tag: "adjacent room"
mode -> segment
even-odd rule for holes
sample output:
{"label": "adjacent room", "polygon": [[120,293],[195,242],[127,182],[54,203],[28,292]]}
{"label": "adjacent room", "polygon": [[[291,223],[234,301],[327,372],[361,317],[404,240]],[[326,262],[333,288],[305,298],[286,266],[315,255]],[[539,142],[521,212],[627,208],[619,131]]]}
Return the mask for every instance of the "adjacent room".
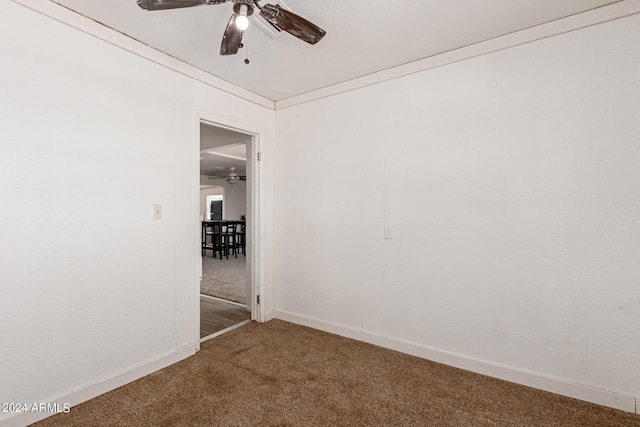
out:
{"label": "adjacent room", "polygon": [[0,2],[0,191],[3,207],[0,237],[0,426],[51,425],[439,425],[640,426],[640,19],[640,0],[488,0],[463,2],[295,0],[10,0]]}
{"label": "adjacent room", "polygon": [[200,338],[204,339],[229,328],[245,323],[251,318],[249,301],[251,297],[251,288],[247,271],[247,247],[246,218],[250,186],[246,185],[247,171],[247,145],[251,143],[251,137],[235,131],[205,124],[200,124],[200,219],[202,223],[202,276],[200,284]]}

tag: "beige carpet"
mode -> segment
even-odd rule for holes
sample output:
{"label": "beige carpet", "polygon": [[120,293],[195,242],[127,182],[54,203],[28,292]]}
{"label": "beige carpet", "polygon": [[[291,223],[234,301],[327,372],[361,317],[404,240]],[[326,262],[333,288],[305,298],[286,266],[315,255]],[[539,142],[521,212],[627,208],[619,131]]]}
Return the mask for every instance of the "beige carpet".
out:
{"label": "beige carpet", "polygon": [[236,258],[231,254],[228,259],[225,258],[221,259],[208,256],[202,258],[203,264],[203,274],[201,284],[201,293],[207,295],[244,304],[246,304],[246,282],[247,278],[246,267],[246,256],[240,255]]}
{"label": "beige carpet", "polygon": [[281,321],[275,320],[265,324],[252,323],[204,343],[200,352],[191,358],[71,409],[70,413],[56,415],[38,424],[44,426],[454,426],[595,426],[640,426],[640,416],[630,414],[509,383]]}

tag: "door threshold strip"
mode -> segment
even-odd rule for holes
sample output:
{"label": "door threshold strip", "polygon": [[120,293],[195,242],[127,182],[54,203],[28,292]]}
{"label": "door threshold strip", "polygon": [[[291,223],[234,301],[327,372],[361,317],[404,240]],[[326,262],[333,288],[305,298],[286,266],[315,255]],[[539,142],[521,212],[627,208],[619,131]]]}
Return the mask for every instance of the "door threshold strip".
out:
{"label": "door threshold strip", "polygon": [[218,301],[223,302],[242,307],[246,307],[248,305],[240,303],[228,300],[223,299],[221,298],[215,297],[201,293],[200,296],[206,298]]}
{"label": "door threshold strip", "polygon": [[246,320],[241,322],[237,324],[231,326],[227,328],[204,337],[200,339],[200,343],[214,338],[225,333],[245,325],[251,322],[251,321],[252,320],[248,319]]}

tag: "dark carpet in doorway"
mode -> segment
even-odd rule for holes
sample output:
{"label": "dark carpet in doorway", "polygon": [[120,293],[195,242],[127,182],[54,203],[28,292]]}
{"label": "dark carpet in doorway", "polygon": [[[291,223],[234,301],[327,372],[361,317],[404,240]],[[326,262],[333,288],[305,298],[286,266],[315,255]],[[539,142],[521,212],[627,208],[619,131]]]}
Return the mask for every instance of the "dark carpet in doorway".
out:
{"label": "dark carpet in doorway", "polygon": [[240,255],[236,258],[231,255],[227,260],[226,258],[220,259],[209,256],[202,257],[203,265],[203,274],[201,284],[201,293],[206,295],[244,304],[246,304],[246,283],[247,277],[246,260],[245,256]]}

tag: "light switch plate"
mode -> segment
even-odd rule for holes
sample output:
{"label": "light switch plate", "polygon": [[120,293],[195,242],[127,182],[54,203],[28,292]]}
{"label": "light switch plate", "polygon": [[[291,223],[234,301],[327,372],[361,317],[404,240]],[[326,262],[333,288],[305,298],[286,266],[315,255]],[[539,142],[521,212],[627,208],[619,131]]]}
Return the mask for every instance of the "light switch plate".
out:
{"label": "light switch plate", "polygon": [[153,207],[153,216],[154,220],[161,220],[162,218],[162,205],[156,204],[154,204]]}

